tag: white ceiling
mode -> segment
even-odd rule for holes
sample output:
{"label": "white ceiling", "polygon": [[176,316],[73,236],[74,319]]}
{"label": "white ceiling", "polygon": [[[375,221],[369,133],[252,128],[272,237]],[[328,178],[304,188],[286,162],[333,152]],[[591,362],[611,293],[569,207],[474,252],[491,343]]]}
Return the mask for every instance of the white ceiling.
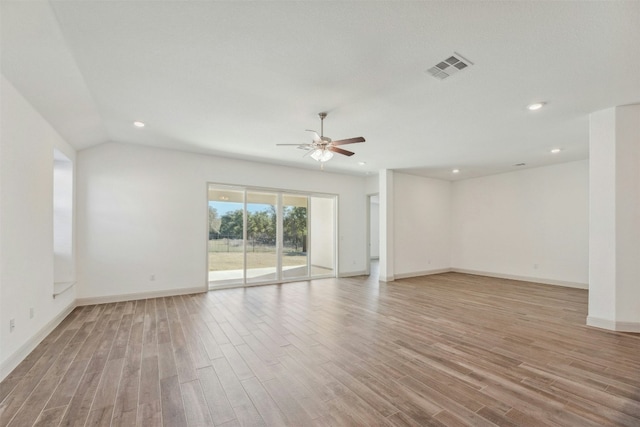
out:
{"label": "white ceiling", "polygon": [[[345,147],[357,152],[353,157],[334,156],[325,170],[361,174],[385,168],[445,179],[458,179],[513,170],[514,164],[523,162],[530,167],[588,158],[588,113],[615,106],[640,102],[640,2],[524,2],[345,2],[71,1],[1,1],[1,72],[77,150],[110,141],[149,145],[316,169],[319,165],[295,147],[275,147],[275,143],[308,143],[311,139],[305,128],[319,129],[318,112],[328,111],[324,134],[335,139],[364,136],[368,142]],[[475,65],[441,82],[425,71],[457,51]],[[530,113],[525,106],[535,101],[548,102],[544,109]],[[134,119],[148,124],[143,130],[131,126]],[[563,152],[551,156],[550,148],[561,147]],[[462,171],[451,175],[453,167]]]}

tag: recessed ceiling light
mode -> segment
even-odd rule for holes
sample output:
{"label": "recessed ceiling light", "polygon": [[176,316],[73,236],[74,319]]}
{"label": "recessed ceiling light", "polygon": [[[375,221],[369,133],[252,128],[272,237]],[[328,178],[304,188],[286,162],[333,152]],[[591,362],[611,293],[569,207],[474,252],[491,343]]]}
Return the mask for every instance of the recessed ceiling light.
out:
{"label": "recessed ceiling light", "polygon": [[453,168],[452,173],[456,174],[460,172],[460,170],[458,169],[454,169]]}
{"label": "recessed ceiling light", "polygon": [[560,148],[553,148],[555,149],[551,149],[550,152],[554,154],[556,154],[562,151],[561,150]]}
{"label": "recessed ceiling light", "polygon": [[140,121],[134,121],[133,124],[135,126],[141,128],[145,126],[145,123],[144,123]]}
{"label": "recessed ceiling light", "polygon": [[366,162],[362,161],[360,161],[357,163],[359,166],[363,166],[366,165]]}
{"label": "recessed ceiling light", "polygon": [[541,109],[545,104],[544,102],[539,102],[535,103],[529,104],[527,108],[531,111],[533,111]]}

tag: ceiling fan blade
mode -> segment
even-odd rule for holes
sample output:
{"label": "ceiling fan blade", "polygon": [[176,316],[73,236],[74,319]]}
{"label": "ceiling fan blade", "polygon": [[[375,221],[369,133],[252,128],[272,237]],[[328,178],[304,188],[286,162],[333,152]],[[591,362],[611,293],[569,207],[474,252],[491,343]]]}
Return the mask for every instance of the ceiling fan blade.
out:
{"label": "ceiling fan blade", "polygon": [[[303,158],[308,156],[309,155],[316,150],[312,148],[313,149],[308,149],[308,151],[302,156]],[[301,146],[300,148],[302,148]]]}
{"label": "ceiling fan blade", "polygon": [[356,138],[352,138],[334,141],[331,143],[334,145],[341,145],[355,143],[365,142],[365,138],[361,137],[354,137]]}
{"label": "ceiling fan blade", "polygon": [[330,151],[348,156],[351,156],[355,154],[354,152],[349,151],[329,145],[326,149]]}
{"label": "ceiling fan blade", "polygon": [[300,144],[274,144],[277,146],[310,146],[310,144],[302,144],[298,143]]}
{"label": "ceiling fan blade", "polygon": [[314,134],[313,140],[316,142],[321,142],[321,138],[319,134],[314,130],[306,129],[306,131],[311,132]]}

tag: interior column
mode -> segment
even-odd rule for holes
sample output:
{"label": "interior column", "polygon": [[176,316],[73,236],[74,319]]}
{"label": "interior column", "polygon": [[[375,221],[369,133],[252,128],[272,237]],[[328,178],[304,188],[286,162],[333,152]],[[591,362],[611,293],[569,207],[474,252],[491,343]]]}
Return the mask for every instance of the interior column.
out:
{"label": "interior column", "polygon": [[394,281],[394,216],[393,171],[385,169],[379,172],[379,222],[380,226],[379,241],[379,278],[383,281]]}
{"label": "interior column", "polygon": [[589,257],[589,309],[587,325],[618,331],[640,332],[640,104],[610,108],[590,115],[590,165],[589,192],[590,196]]}

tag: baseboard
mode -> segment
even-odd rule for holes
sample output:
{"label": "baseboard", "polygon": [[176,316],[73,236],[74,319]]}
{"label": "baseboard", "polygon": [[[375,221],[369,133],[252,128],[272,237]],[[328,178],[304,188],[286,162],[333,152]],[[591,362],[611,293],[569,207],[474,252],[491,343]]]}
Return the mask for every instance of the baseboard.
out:
{"label": "baseboard", "polygon": [[586,323],[588,326],[620,332],[625,332],[640,333],[640,322],[623,322],[589,316],[588,315]]}
{"label": "baseboard", "polygon": [[74,300],[67,306],[61,312],[46,324],[24,344],[4,361],[0,366],[0,382],[19,365],[40,343],[48,335],[77,307]]}
{"label": "baseboard", "polygon": [[363,271],[350,272],[344,273],[340,273],[338,276],[338,278],[345,278],[359,276],[367,275],[366,270],[361,270]]}
{"label": "baseboard", "polygon": [[416,272],[405,273],[395,274],[394,277],[396,280],[401,279],[424,276],[432,275],[437,274],[447,273],[453,271],[449,268],[445,268],[441,269],[435,269]]}
{"label": "baseboard", "polygon": [[148,292],[114,295],[83,298],[76,298],[76,306],[80,306],[129,301],[153,298],[165,297],[190,294],[203,293],[208,291],[208,288],[200,287],[194,287],[192,288],[186,288],[172,289],[160,291],[152,291]]}
{"label": "baseboard", "polygon": [[545,284],[566,287],[584,289],[588,289],[588,283],[570,282],[551,279],[547,279],[535,277],[513,275],[489,272],[457,268],[453,268],[448,271],[459,273],[469,274],[482,276],[499,278]]}

